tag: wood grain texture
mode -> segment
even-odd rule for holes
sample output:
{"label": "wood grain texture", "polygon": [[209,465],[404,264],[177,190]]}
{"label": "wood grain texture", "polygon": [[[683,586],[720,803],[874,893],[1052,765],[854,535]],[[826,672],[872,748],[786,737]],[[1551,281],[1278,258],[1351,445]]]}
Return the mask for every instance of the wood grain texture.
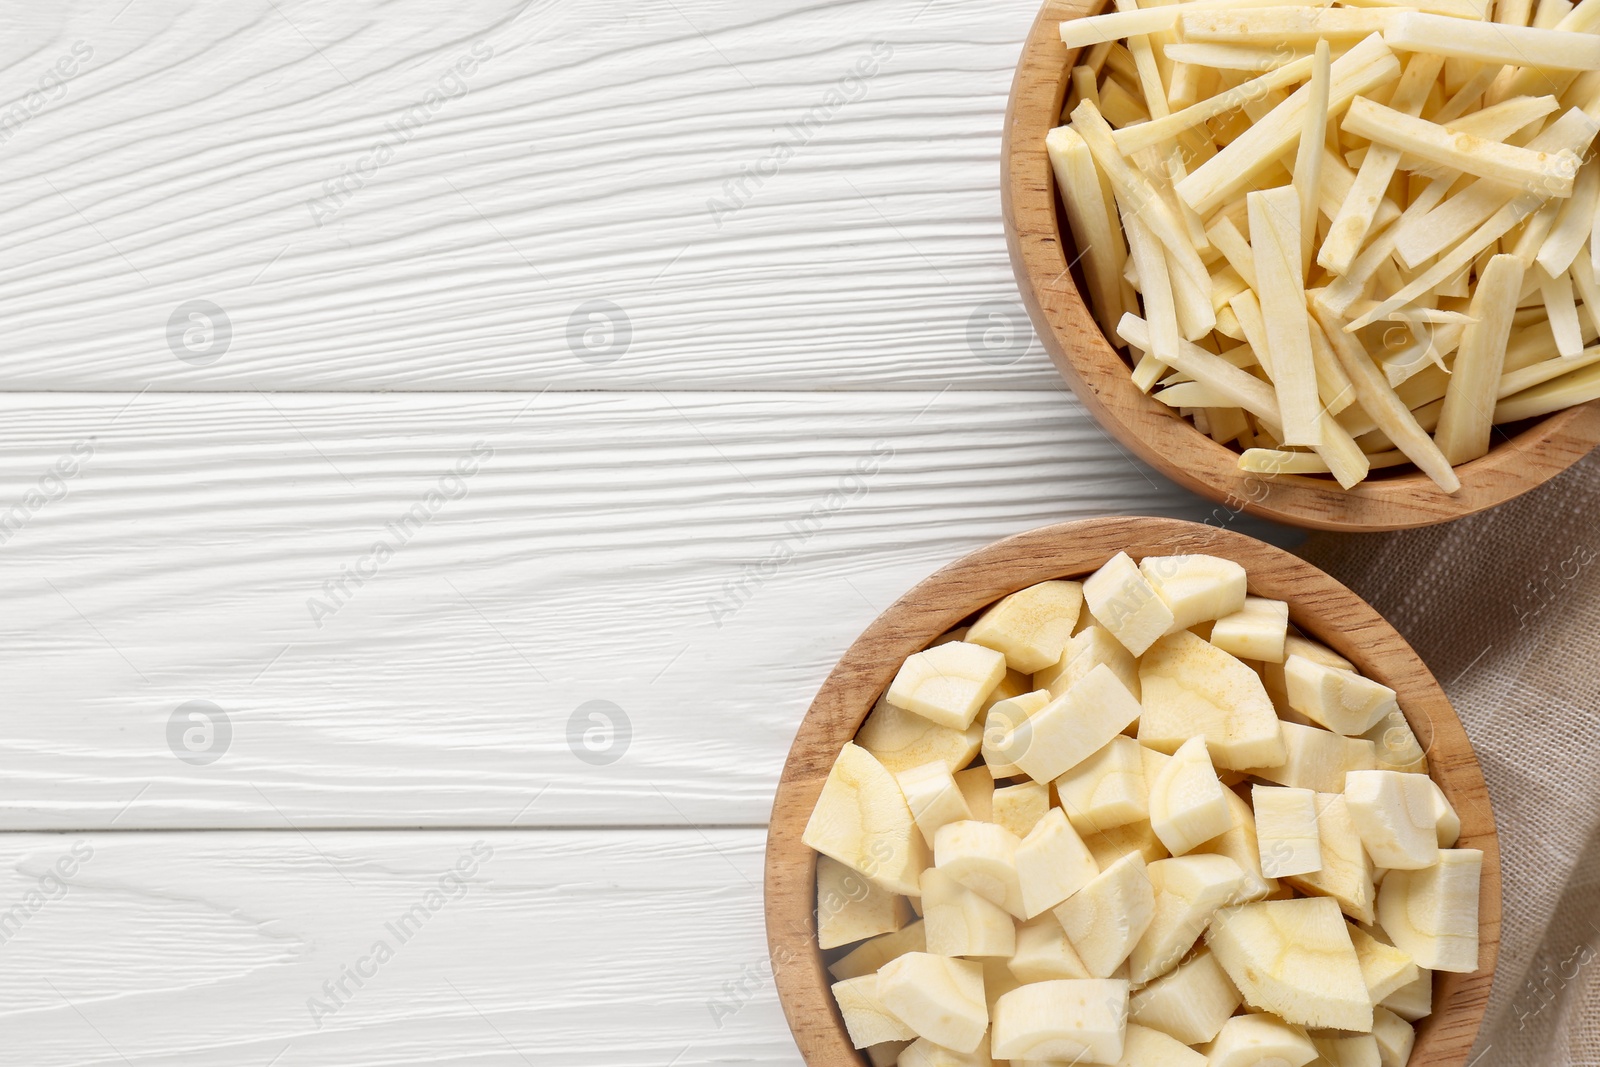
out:
{"label": "wood grain texture", "polygon": [[766,871],[767,931],[772,960],[786,964],[775,975],[786,1014],[808,1064],[833,1066],[866,1062],[849,1047],[814,938],[815,856],[800,840],[832,763],[904,660],[949,628],[1000,597],[1043,580],[1084,576],[1120,550],[1137,560],[1152,554],[1203,552],[1233,559],[1247,568],[1252,593],[1289,602],[1291,622],[1354,662],[1363,673],[1395,689],[1402,709],[1430,759],[1430,771],[1462,818],[1460,846],[1484,851],[1480,922],[1480,969],[1471,975],[1437,973],[1433,1014],[1420,1024],[1410,1067],[1463,1067],[1486,1008],[1498,948],[1501,907],[1498,845],[1488,790],[1465,732],[1436,680],[1399,634],[1356,595],[1321,571],[1285,551],[1226,530],[1172,520],[1109,518],[1062,524],[1011,537],[960,559],[918,585],[877,618],[840,660],[805,717],[784,769],[770,819]]}
{"label": "wood grain texture", "polygon": [[[921,0],[855,0],[845,3],[643,0],[624,9],[595,0],[365,0],[229,5],[209,0],[140,0],[124,7],[81,0],[20,8],[0,50],[0,100],[25,99],[49,78],[38,112],[0,123],[1,300],[9,344],[0,353],[0,388],[83,390],[693,388],[1053,388],[1055,376],[1016,296],[997,205],[996,171],[1006,90],[1034,0],[975,5]],[[227,349],[204,365],[177,358],[168,346],[168,316],[196,298],[219,305],[232,328]],[[197,359],[216,355],[219,342],[194,335]],[[77,72],[58,86],[58,61]]]}
{"label": "wood grain texture", "polygon": [[[922,575],[984,542],[1067,516],[1136,511],[1202,517],[1211,509],[1131,461],[1060,393],[948,393],[936,394],[161,395],[0,397],[0,573],[7,588],[1,730],[0,825],[12,829],[135,827],[762,823],[793,727],[832,663],[869,620]],[[230,719],[231,737],[195,735],[185,755],[224,754],[206,765],[176,759],[169,729],[180,708],[195,700],[212,702]],[[608,700],[632,723],[626,738],[578,709]],[[585,763],[568,731],[575,716],[583,734],[615,762]]]}
{"label": "wood grain texture", "polygon": [[18,834],[0,836],[0,914],[6,914],[0,987],[8,1063],[56,1067],[410,1067],[421,1064],[521,1067],[582,1063],[633,1067],[743,1063],[790,1067],[801,1062],[783,1025],[761,940],[760,830],[611,831],[610,833],[454,831],[423,832]]}
{"label": "wood grain texture", "polygon": [[1556,413],[1509,437],[1501,432],[1489,454],[1455,469],[1463,487],[1453,496],[1443,492],[1416,470],[1381,472],[1347,492],[1326,478],[1298,475],[1262,476],[1239,471],[1236,452],[1209,439],[1176,412],[1141,392],[1132,382],[1130,370],[1089,313],[1067,263],[1077,261],[1069,229],[1063,225],[1059,199],[1045,148],[1045,134],[1059,122],[1069,74],[1069,56],[1059,37],[1059,22],[1089,14],[1101,5],[1090,0],[1047,0],[1030,32],[1018,65],[1005,125],[1002,185],[1009,246],[1023,299],[1055,364],[1091,413],[1130,450],[1193,491],[1273,520],[1319,529],[1357,531],[1427,526],[1493,507],[1552,478],[1600,443],[1600,401]]}

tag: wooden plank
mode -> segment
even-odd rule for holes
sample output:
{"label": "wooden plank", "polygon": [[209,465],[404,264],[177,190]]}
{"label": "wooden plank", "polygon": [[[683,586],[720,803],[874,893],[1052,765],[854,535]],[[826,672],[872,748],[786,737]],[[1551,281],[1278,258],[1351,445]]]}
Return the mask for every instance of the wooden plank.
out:
{"label": "wooden plank", "polygon": [[[9,608],[0,626],[4,777],[0,779],[0,827],[22,829],[237,826],[761,823],[796,723],[847,642],[912,584],[961,553],[1008,534],[1073,516],[1134,511],[1216,519],[1238,529],[1267,530],[1186,494],[1128,457],[1065,394],[952,392],[919,394],[193,394],[0,396],[0,521],[9,523],[0,562]],[[614,762],[591,764],[577,754],[607,742],[591,700],[615,704],[632,726]],[[192,715],[203,700],[227,714],[228,740]]]}
{"label": "wooden plank", "polygon": [[608,832],[139,833],[86,835],[7,835],[0,839],[0,903],[17,916],[7,926],[1,980],[9,1062],[39,1067],[284,1067],[315,1064],[374,1067],[427,1063],[499,1067],[739,1063],[798,1067],[800,1060],[777,1003],[763,929],[760,886],[763,834],[758,830]]}
{"label": "wooden plank", "polygon": [[479,0],[447,6],[420,0],[283,1],[176,14],[167,3],[135,3],[122,12],[51,4],[30,10],[0,72],[0,101],[24,98],[60,58],[76,72],[22,123],[0,122],[7,163],[0,177],[0,301],[8,310],[0,389],[102,390],[634,388],[1055,388],[1059,380],[1026,323],[1004,247],[997,176],[1001,129],[1019,41],[1037,10],[1036,0],[974,6],[869,0],[840,7],[782,0],[753,9],[730,0],[646,0],[623,11],[600,0]]}

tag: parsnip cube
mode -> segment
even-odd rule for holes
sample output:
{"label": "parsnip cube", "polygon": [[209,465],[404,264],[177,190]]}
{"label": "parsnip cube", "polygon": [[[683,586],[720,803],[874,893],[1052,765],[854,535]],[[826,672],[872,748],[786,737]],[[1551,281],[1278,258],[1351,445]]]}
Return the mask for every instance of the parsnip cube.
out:
{"label": "parsnip cube", "polygon": [[1021,892],[1022,918],[1031,919],[1060,903],[1092,880],[1099,872],[1092,855],[1060,809],[1052,807],[1020,844],[1015,852],[1015,864]]}
{"label": "parsnip cube", "polygon": [[924,870],[921,880],[922,902],[927,952],[947,956],[992,956],[1009,958],[1016,950],[1016,925],[1008,912],[963,886],[943,870],[936,867]]}
{"label": "parsnip cube", "polygon": [[1055,908],[1053,913],[1091,977],[1110,977],[1123,964],[1148,927],[1154,912],[1154,891],[1146,872],[1146,863],[1140,853],[1133,852],[1122,856],[1108,866],[1086,885]]}
{"label": "parsnip cube", "polygon": [[1146,983],[1176,967],[1218,911],[1236,901],[1245,881],[1242,870],[1236,862],[1222,856],[1204,854],[1161,860],[1147,866],[1147,875],[1154,889],[1154,910],[1150,924],[1130,953],[1130,979],[1136,983]]}
{"label": "parsnip cube", "polygon": [[1312,790],[1258,785],[1252,787],[1252,798],[1263,874],[1272,877],[1305,874],[1320,870],[1322,863],[1315,794]]}
{"label": "parsnip cube", "polygon": [[1051,781],[1095,753],[1140,716],[1141,707],[1108,667],[1101,664],[1044,708],[1019,724],[1001,747],[1015,765],[1035,781]]}
{"label": "parsnip cube", "polygon": [[1441,849],[1453,848],[1460,837],[1461,825],[1459,817],[1448,799],[1438,785],[1429,779],[1433,795],[1433,805],[1436,822],[1437,843]]}
{"label": "parsnip cube", "polygon": [[1140,743],[1169,754],[1196,734],[1203,736],[1215,767],[1239,770],[1282,762],[1287,757],[1279,721],[1259,676],[1242,662],[1194,634],[1183,630],[1161,638],[1140,661],[1142,702],[1139,730]]}
{"label": "parsnip cube", "polygon": [[925,1038],[920,1038],[901,1052],[897,1061],[897,1067],[992,1067],[993,1063],[990,1052],[988,1038],[986,1034],[976,1050],[971,1053],[959,1053],[929,1041]]}
{"label": "parsnip cube", "polygon": [[1250,805],[1231,789],[1224,792],[1230,809],[1233,824],[1230,829],[1198,846],[1191,854],[1213,854],[1226,856],[1238,863],[1244,873],[1245,883],[1239,894],[1240,902],[1263,899],[1279,889],[1279,884],[1275,878],[1268,878],[1262,869],[1255,817]]}
{"label": "parsnip cube", "polygon": [[935,762],[900,773],[895,776],[916,823],[928,846],[932,847],[937,829],[949,823],[973,819],[973,815],[958,787],[952,774],[943,762]]}
{"label": "parsnip cube", "polygon": [[1040,689],[996,702],[985,713],[981,751],[985,765],[993,779],[1017,776],[1021,772],[1010,760],[1004,746],[1016,737],[1013,732],[1018,725],[1049,704],[1053,696],[1046,690]]}
{"label": "parsnip cube", "polygon": [[1477,969],[1479,929],[1478,915],[1482,852],[1475,849],[1440,849],[1436,864],[1420,870],[1393,870],[1386,875],[1377,906],[1377,918],[1385,933],[1422,968],[1469,973]]}
{"label": "parsnip cube", "polygon": [[1380,1006],[1374,1009],[1374,1023],[1372,1035],[1377,1046],[1381,1067],[1406,1067],[1415,1043],[1416,1033],[1412,1024],[1391,1011]]}
{"label": "parsnip cube", "polygon": [[1195,737],[1184,743],[1150,785],[1149,802],[1151,827],[1166,848],[1175,856],[1180,856],[1230,828],[1233,822],[1231,812],[1224,795],[1226,791],[1219,781],[1209,756],[1204,738]]}
{"label": "parsnip cube", "polygon": [[1227,653],[1241,659],[1280,663],[1284,660],[1288,621],[1288,606],[1286,602],[1251,596],[1246,598],[1242,608],[1217,620],[1210,634],[1210,642]]}
{"label": "parsnip cube", "polygon": [[1347,771],[1375,769],[1375,747],[1371,741],[1359,738],[1349,738],[1317,727],[1284,722],[1279,725],[1287,756],[1280,764],[1247,769],[1247,773],[1272,783],[1293,787],[1311,789],[1320,793],[1342,792]]}
{"label": "parsnip cube", "polygon": [[1324,1062],[1331,1067],[1381,1067],[1381,1060],[1375,1039],[1370,1034],[1319,1035],[1312,1038],[1313,1044]]}
{"label": "parsnip cube", "polygon": [[1233,560],[1202,554],[1146,557],[1139,564],[1140,572],[1172,614],[1173,622],[1169,623],[1169,632],[1187,629],[1205,621],[1217,619],[1243,609],[1246,595],[1246,576],[1244,568]]}
{"label": "parsnip cube", "polygon": [[1058,979],[1079,979],[1092,977],[1072,946],[1063,928],[1053,914],[1045,913],[1017,927],[1016,948],[1009,961],[1009,969],[1021,984]]}
{"label": "parsnip cube", "polygon": [[1163,1032],[1130,1021],[1126,1028],[1123,1054],[1113,1067],[1207,1067],[1208,1060],[1204,1054],[1183,1044]]}
{"label": "parsnip cube", "polygon": [[894,777],[865,750],[852,743],[846,743],[832,768],[801,838],[807,846],[854,869],[888,891],[904,895],[916,895],[918,877],[928,862],[927,846],[914,823],[911,811]]}
{"label": "parsnip cube", "polygon": [[976,721],[964,730],[956,730],[936,724],[923,717],[888,703],[886,699],[880,699],[857,733],[856,743],[873,755],[889,771],[896,774],[935,761],[943,762],[952,772],[970,764],[978,752],[982,737],[982,725]]}
{"label": "parsnip cube", "polygon": [[1123,1053],[1129,983],[1115,979],[1050,980],[1023,986],[1001,997],[995,1007],[991,1052],[996,1058],[1008,1060],[1059,1060],[1098,1063],[1115,1063]]}
{"label": "parsnip cube", "polygon": [[1047,783],[1031,781],[995,789],[992,803],[992,821],[1005,828],[1020,838],[1026,838],[1050,808],[1049,787]]}
{"label": "parsnip cube", "polygon": [[1369,730],[1387,715],[1398,710],[1394,690],[1351,671],[1338,670],[1293,654],[1285,662],[1285,678],[1288,702],[1291,707],[1331,730],[1347,736],[1359,736]]}
{"label": "parsnip cube", "polygon": [[934,851],[936,865],[969,889],[1019,918],[1025,918],[1021,887],[1016,862],[1020,840],[1002,827],[987,822],[968,821],[948,824],[937,832]]}
{"label": "parsnip cube", "polygon": [[963,731],[972,724],[987,697],[1005,676],[1006,662],[1002,654],[983,646],[962,641],[940,644],[908,657],[896,675],[887,692],[887,699],[891,704],[923,716],[940,725]]}
{"label": "parsnip cube", "polygon": [[843,1018],[853,1047],[861,1049],[884,1042],[912,1039],[918,1036],[890,1010],[883,1003],[878,993],[879,977],[875,972],[837,982],[831,988]]}
{"label": "parsnip cube", "polygon": [[992,800],[995,789],[994,780],[985,767],[979,766],[956,772],[953,777],[975,821],[992,822]]}
{"label": "parsnip cube", "polygon": [[1432,1002],[1433,971],[1420,967],[1417,979],[1392,993],[1381,1002],[1381,1007],[1391,1011],[1402,1018],[1414,1022],[1432,1013]]}
{"label": "parsnip cube", "polygon": [[1094,857],[1098,866],[1103,870],[1122,857],[1131,853],[1138,853],[1147,863],[1166,858],[1171,855],[1155,834],[1147,819],[1131,823],[1090,834],[1084,836],[1084,843]]}
{"label": "parsnip cube", "polygon": [[1058,662],[1071,635],[1083,603],[1082,585],[1069,581],[1046,581],[1009,595],[988,609],[969,629],[966,641],[1002,652],[1010,668],[1026,675]]}
{"label": "parsnip cube", "polygon": [[1129,1021],[1161,1031],[1188,1046],[1214,1039],[1226,1021],[1241,1004],[1240,994],[1210,951],[1202,947],[1190,959],[1131,995],[1129,1005]]}
{"label": "parsnip cube", "polygon": [[819,856],[817,868],[817,923],[819,948],[833,948],[898,930],[906,921],[906,907],[903,898],[874,884],[858,871],[827,856]]}
{"label": "parsnip cube", "polygon": [[1385,716],[1362,736],[1375,745],[1376,769],[1426,774],[1427,768],[1426,754],[1403,713],[1397,709]]}
{"label": "parsnip cube", "polygon": [[838,981],[874,973],[884,964],[904,953],[914,951],[926,951],[925,923],[920,919],[893,933],[882,935],[865,942],[829,966],[829,973]]}
{"label": "parsnip cube", "polygon": [[1119,734],[1099,751],[1054,781],[1063,811],[1075,829],[1082,833],[1092,833],[1149,817],[1148,788],[1143,766],[1142,748],[1136,740]]}
{"label": "parsnip cube", "polygon": [[1175,620],[1170,609],[1158,595],[1138,567],[1126,553],[1120,552],[1082,583],[1085,601],[1096,620],[1135,656],[1140,656],[1160,637],[1171,630]]}
{"label": "parsnip cube", "polygon": [[1389,996],[1415,981],[1420,972],[1414,960],[1403,950],[1380,941],[1358,926],[1351,926],[1349,931],[1370,997],[1374,1004],[1380,1004]]}
{"label": "parsnip cube", "polygon": [[1034,673],[1034,684],[1046,687],[1053,697],[1060,695],[1100,664],[1108,665],[1136,699],[1141,696],[1136,658],[1108,630],[1098,625],[1089,625],[1072,636],[1062,657],[1056,664]]}
{"label": "parsnip cube", "polygon": [[1332,897],[1346,914],[1359,922],[1372,924],[1374,895],[1373,865],[1365,850],[1342,795],[1318,793],[1317,798],[1317,825],[1322,866],[1316,871],[1300,875],[1285,876],[1285,880],[1305,893]]}
{"label": "parsnip cube", "polygon": [[1246,1014],[1232,1017],[1225,1022],[1211,1046],[1207,1061],[1208,1067],[1261,1067],[1276,1063],[1282,1067],[1303,1067],[1317,1058],[1318,1052],[1303,1028],[1287,1023],[1271,1014]]}
{"label": "parsnip cube", "polygon": [[979,963],[924,953],[908,953],[885,965],[877,974],[879,1000],[917,1036],[961,1053],[972,1053],[978,1048],[988,1028],[989,1020],[983,985],[983,969]]}
{"label": "parsnip cube", "polygon": [[1368,770],[1348,772],[1344,793],[1350,816],[1370,857],[1377,866],[1392,869],[1419,869],[1437,862],[1437,819],[1434,803],[1436,786],[1425,776],[1394,771]]}
{"label": "parsnip cube", "polygon": [[1249,1006],[1272,1013],[1295,1025],[1365,1032],[1372,1028],[1372,1008],[1344,919],[1335,902],[1321,897],[1249,903],[1218,912],[1206,936],[1207,943]]}

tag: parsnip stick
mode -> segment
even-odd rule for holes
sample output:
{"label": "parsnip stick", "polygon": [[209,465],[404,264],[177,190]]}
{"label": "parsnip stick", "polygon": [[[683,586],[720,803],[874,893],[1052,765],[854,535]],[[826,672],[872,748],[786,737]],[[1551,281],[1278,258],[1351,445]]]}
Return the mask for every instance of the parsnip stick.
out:
{"label": "parsnip stick", "polygon": [[1046,145],[1056,180],[1061,190],[1074,240],[1082,258],[1084,274],[1089,285],[1092,307],[1103,329],[1110,333],[1122,311],[1122,270],[1127,258],[1123,234],[1116,222],[1109,184],[1095,166],[1086,144],[1076,132],[1068,127],[1057,127],[1047,134]]}
{"label": "parsnip stick", "polygon": [[1207,232],[1213,246],[1220,251],[1228,263],[1240,276],[1251,289],[1255,287],[1254,263],[1248,242],[1231,219],[1222,215]]}
{"label": "parsnip stick", "polygon": [[[1329,473],[1329,467],[1326,461],[1315,452],[1293,452],[1275,449],[1259,448],[1250,448],[1241,453],[1238,468],[1249,473],[1270,474],[1304,474]],[[1398,450],[1390,450],[1366,455],[1371,470],[1397,466],[1410,462],[1408,457]]]}
{"label": "parsnip stick", "polygon": [[1362,97],[1353,100],[1340,127],[1347,132],[1457,170],[1548,197],[1570,195],[1579,164],[1578,156],[1569,151],[1546,153],[1487,140],[1410,116]]}
{"label": "parsnip stick", "polygon": [[1495,391],[1502,374],[1506,340],[1510,332],[1517,297],[1522,285],[1524,269],[1517,257],[1503,254],[1492,257],[1478,285],[1470,307],[1477,321],[1465,331],[1445,396],[1435,439],[1443,456],[1454,465],[1488,454]]}
{"label": "parsnip stick", "polygon": [[1214,387],[1197,381],[1190,381],[1169,386],[1153,394],[1154,398],[1170,407],[1213,408],[1217,409],[1230,408],[1235,406],[1228,396]]}
{"label": "parsnip stick", "polygon": [[1566,272],[1552,276],[1535,266],[1541,295],[1555,339],[1558,352],[1564,357],[1572,358],[1581,354],[1583,347],[1582,331],[1575,303],[1571,278]]}
{"label": "parsnip stick", "polygon": [[1258,72],[1271,71],[1310,58],[1312,49],[1278,48],[1218,44],[1180,43],[1165,45],[1163,53],[1170,61],[1206,67],[1217,70]]}
{"label": "parsnip stick", "polygon": [[1194,128],[1271,90],[1298,83],[1309,77],[1314,57],[1307,56],[1162,118],[1116,131],[1113,138],[1120,150],[1130,155],[1144,148],[1161,145],[1171,140],[1184,130]]}
{"label": "parsnip stick", "polygon": [[1496,424],[1518,421],[1542,415],[1600,398],[1600,363],[1596,363],[1516,394],[1500,401],[1495,407],[1493,419]]}
{"label": "parsnip stick", "polygon": [[1600,346],[1590,346],[1582,351],[1578,356],[1569,358],[1561,357],[1543,360],[1530,366],[1504,372],[1496,389],[1496,399],[1502,399],[1580,368],[1600,362]]}
{"label": "parsnip stick", "polygon": [[1322,444],[1320,416],[1323,410],[1318,395],[1304,286],[1300,269],[1299,193],[1293,186],[1248,193],[1247,200],[1252,248],[1274,389],[1283,418],[1283,444],[1314,446]]}
{"label": "parsnip stick", "polygon": [[1423,51],[1445,56],[1552,70],[1591,70],[1600,68],[1600,38],[1557,30],[1507,26],[1494,23],[1478,22],[1419,12],[1402,12],[1391,20],[1384,32],[1385,41],[1394,49],[1405,51]]}
{"label": "parsnip stick", "polygon": [[1550,275],[1565,274],[1590,234],[1595,216],[1597,198],[1600,194],[1600,160],[1592,160],[1584,165],[1575,184],[1573,195],[1560,206],[1559,213],[1536,258],[1539,265]]}
{"label": "parsnip stick", "polygon": [[1343,38],[1357,39],[1385,31],[1391,22],[1402,13],[1399,9],[1368,8],[1266,7],[1240,11],[1218,10],[1190,10],[1191,5],[1184,5],[1178,28],[1185,41],[1204,43],[1251,44],[1271,47],[1286,44],[1311,46],[1322,40]]}
{"label": "parsnip stick", "polygon": [[1145,314],[1150,326],[1150,343],[1143,348],[1154,364],[1141,362],[1137,381],[1141,389],[1147,391],[1167,366],[1172,366],[1180,335],[1167,261],[1163,249],[1137,212],[1123,211],[1122,222],[1128,240],[1131,258],[1139,274]]}
{"label": "parsnip stick", "polygon": [[1317,235],[1318,198],[1324,156],[1328,155],[1324,141],[1327,126],[1331,69],[1330,51],[1326,40],[1317,40],[1312,73],[1308,86],[1310,90],[1294,166],[1292,184],[1299,197],[1298,227],[1300,239],[1299,256],[1300,276],[1302,285],[1309,276]]}
{"label": "parsnip stick", "polygon": [[1135,11],[1111,13],[1061,21],[1059,31],[1064,45],[1070,49],[1106,42],[1112,42],[1128,37],[1172,30],[1176,26],[1179,16],[1185,12],[1210,8],[1234,9],[1248,7],[1264,7],[1277,4],[1280,0],[1197,0],[1183,5],[1154,6]]}

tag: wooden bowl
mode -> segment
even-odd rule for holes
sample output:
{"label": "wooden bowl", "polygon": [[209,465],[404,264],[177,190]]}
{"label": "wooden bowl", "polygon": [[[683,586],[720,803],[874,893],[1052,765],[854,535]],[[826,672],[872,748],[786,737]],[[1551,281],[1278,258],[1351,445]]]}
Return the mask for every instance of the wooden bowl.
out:
{"label": "wooden bowl", "polygon": [[1555,413],[1523,427],[1497,428],[1495,446],[1486,456],[1456,468],[1462,487],[1454,496],[1441,491],[1421,472],[1406,467],[1374,472],[1371,478],[1346,492],[1327,476],[1284,475],[1269,477],[1238,471],[1238,453],[1213,441],[1171,409],[1137,390],[1123,358],[1109,343],[1087,307],[1069,265],[1079,258],[1062,210],[1045,147],[1045,133],[1058,124],[1068,85],[1069,52],[1059,39],[1059,22],[1093,13],[1100,5],[1094,0],[1046,0],[1024,46],[1010,96],[1002,144],[1002,198],[1009,251],[1023,301],[1056,366],[1089,411],[1122,444],[1181,485],[1232,508],[1293,525],[1332,530],[1384,530],[1433,525],[1498,505],[1552,478],[1600,443],[1600,401]]}
{"label": "wooden bowl", "polygon": [[770,820],[765,869],[765,907],[770,956],[780,999],[802,1055],[811,1067],[843,1067],[867,1062],[851,1045],[833,999],[815,928],[815,854],[801,842],[802,833],[836,755],[853,736],[905,658],[1000,597],[1047,579],[1084,577],[1121,550],[1137,560],[1147,555],[1202,552],[1235,560],[1246,568],[1252,593],[1286,601],[1295,626],[1352,661],[1365,674],[1396,690],[1402,710],[1429,756],[1430,773],[1458,811],[1463,826],[1459,845],[1484,851],[1480,913],[1480,970],[1471,974],[1435,973],[1434,1013],[1421,1022],[1409,1067],[1462,1067],[1486,1009],[1498,948],[1501,911],[1499,853],[1490,800],[1481,770],[1461,724],[1432,674],[1397,632],[1363,600],[1317,568],[1287,552],[1234,532],[1178,520],[1133,517],[1092,519],[1050,526],[1005,539],[955,561],[919,584],[878,617],[844,654],[807,712],[784,767]]}

